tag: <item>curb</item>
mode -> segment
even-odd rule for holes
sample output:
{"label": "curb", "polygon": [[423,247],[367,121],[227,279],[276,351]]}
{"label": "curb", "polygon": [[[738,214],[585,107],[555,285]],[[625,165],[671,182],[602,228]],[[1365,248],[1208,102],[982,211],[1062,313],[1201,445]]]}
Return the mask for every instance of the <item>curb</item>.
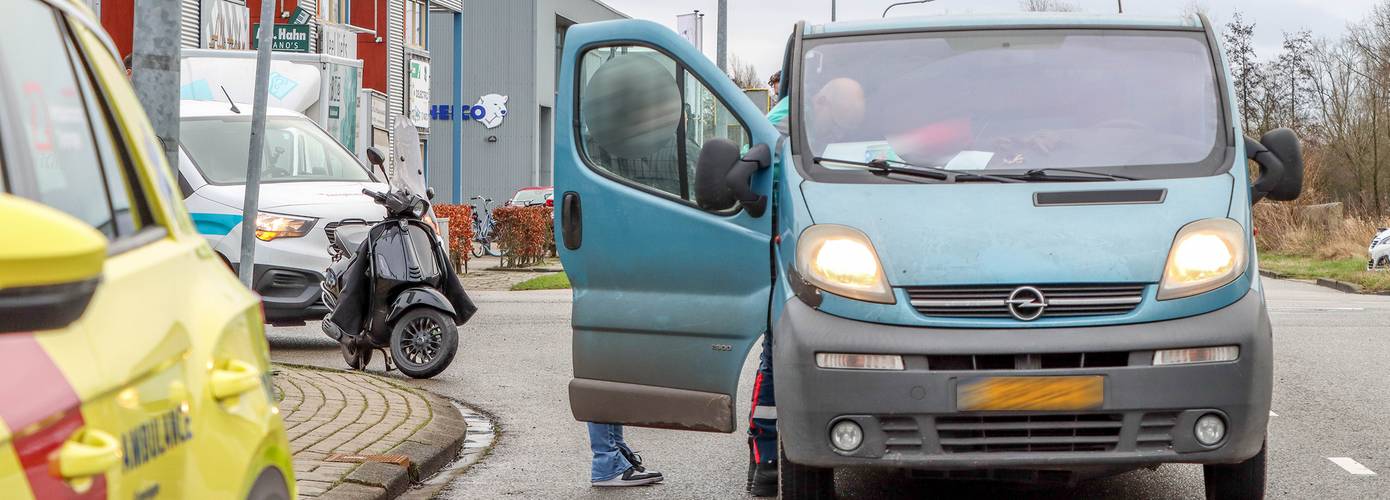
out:
{"label": "curb", "polygon": [[1298,281],[1352,294],[1371,295],[1376,295],[1385,296],[1390,295],[1390,291],[1368,292],[1359,285],[1338,280],[1326,278],[1318,278],[1310,280],[1301,279],[1297,279],[1281,273],[1260,269],[1259,271],[1261,276],[1277,279]]}
{"label": "curb", "polygon": [[[403,390],[411,391],[426,399],[430,406],[431,418],[427,424],[404,442],[391,449],[386,453],[406,455],[410,460],[411,466],[407,469],[394,464],[367,462],[360,465],[324,494],[324,498],[359,500],[379,500],[392,499],[402,495],[417,481],[435,474],[457,457],[464,446],[468,425],[460,411],[454,407],[450,401],[429,391],[403,385],[389,378],[373,375]],[[316,366],[304,366],[281,363],[287,366],[331,372],[356,373]]]}
{"label": "curb", "polygon": [[1362,288],[1358,285],[1337,280],[1324,278],[1318,278],[1314,281],[1317,285],[1348,293],[1352,293],[1359,294],[1363,293]]}
{"label": "curb", "polygon": [[494,267],[483,269],[489,271],[516,272],[554,273],[563,272],[563,268],[542,267],[522,268],[511,268]]}
{"label": "curb", "polygon": [[1271,278],[1276,279],[1291,279],[1290,277],[1282,273],[1267,270],[1263,269],[1259,269],[1259,274],[1262,276]]}

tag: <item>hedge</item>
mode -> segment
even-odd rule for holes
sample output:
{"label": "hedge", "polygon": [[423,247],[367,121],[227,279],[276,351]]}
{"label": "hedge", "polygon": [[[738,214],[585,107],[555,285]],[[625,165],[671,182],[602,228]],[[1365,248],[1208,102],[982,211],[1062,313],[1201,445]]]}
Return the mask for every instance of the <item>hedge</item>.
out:
{"label": "hedge", "polygon": [[545,206],[502,206],[493,211],[495,237],[503,254],[503,266],[516,268],[533,266],[542,262],[546,256],[551,254],[555,245],[553,229],[552,208]]}
{"label": "hedge", "polygon": [[433,206],[436,217],[442,219],[448,218],[449,253],[456,270],[467,273],[467,265],[472,256],[470,252],[474,233],[472,219],[473,209],[471,205],[437,204]]}

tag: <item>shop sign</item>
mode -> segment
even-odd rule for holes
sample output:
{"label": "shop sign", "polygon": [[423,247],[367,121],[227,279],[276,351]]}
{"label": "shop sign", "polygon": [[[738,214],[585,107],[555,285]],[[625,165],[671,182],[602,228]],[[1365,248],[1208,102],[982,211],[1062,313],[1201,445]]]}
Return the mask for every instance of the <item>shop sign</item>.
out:
{"label": "shop sign", "polygon": [[357,59],[357,51],[356,34],[350,30],[334,25],[320,25],[320,47],[322,54],[350,59]]}
{"label": "shop sign", "polygon": [[294,25],[307,25],[314,17],[312,12],[303,8],[301,5],[292,12],[289,24]]}
{"label": "shop sign", "polygon": [[247,36],[250,31],[249,10],[247,6],[224,0],[204,0],[202,3],[201,48],[212,49],[245,50],[251,47]]}
{"label": "shop sign", "polygon": [[474,105],[468,106],[460,106],[456,113],[453,105],[443,104],[430,106],[430,119],[448,121],[456,118],[462,121],[473,121],[483,124],[487,129],[492,129],[501,125],[508,113],[507,106],[508,96],[497,94],[488,94],[480,97]]}
{"label": "shop sign", "polygon": [[430,124],[430,62],[413,56],[408,63],[407,115],[412,124],[419,128],[427,130]]}
{"label": "shop sign", "polygon": [[372,97],[370,105],[371,115],[371,126],[378,129],[386,129],[387,117],[386,119],[388,105],[385,96],[379,93],[371,93]]}
{"label": "shop sign", "polygon": [[[303,25],[275,24],[272,35],[272,51],[283,52],[301,52],[306,53],[310,51],[310,26]],[[252,49],[258,48],[260,23],[254,26],[257,36],[253,38]]]}

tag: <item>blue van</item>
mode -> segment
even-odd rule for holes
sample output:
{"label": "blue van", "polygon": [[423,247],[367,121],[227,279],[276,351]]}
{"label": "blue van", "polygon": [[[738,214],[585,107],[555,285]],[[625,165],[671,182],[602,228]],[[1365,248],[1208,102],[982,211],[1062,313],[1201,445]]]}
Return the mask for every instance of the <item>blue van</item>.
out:
{"label": "blue van", "polygon": [[1252,233],[1251,205],[1262,199],[1291,200],[1302,190],[1302,159],[1297,137],[1283,128],[1254,141],[1243,134],[1228,72],[1210,22],[1204,18],[1021,15],[911,18],[796,26],[787,44],[782,92],[790,117],[774,126],[712,62],[674,32],[650,21],[616,21],[575,26],[566,37],[556,109],[556,238],[574,289],[572,410],[577,420],[728,433],[739,427],[734,395],[747,354],[759,335],[773,335],[783,498],[833,497],[833,469],[843,467],[906,468],[941,477],[1048,480],[1089,476],[1172,463],[1203,463],[1209,498],[1257,498],[1264,495],[1267,427],[1272,387],[1272,338]]}

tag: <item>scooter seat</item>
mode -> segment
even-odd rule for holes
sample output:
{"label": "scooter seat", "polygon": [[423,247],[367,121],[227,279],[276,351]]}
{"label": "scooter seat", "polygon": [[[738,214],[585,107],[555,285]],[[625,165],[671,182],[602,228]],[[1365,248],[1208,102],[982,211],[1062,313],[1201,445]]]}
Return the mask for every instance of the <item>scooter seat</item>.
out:
{"label": "scooter seat", "polygon": [[368,225],[344,225],[337,228],[334,235],[340,244],[340,248],[344,249],[348,258],[354,257],[356,252],[364,240],[368,237],[371,227]]}

